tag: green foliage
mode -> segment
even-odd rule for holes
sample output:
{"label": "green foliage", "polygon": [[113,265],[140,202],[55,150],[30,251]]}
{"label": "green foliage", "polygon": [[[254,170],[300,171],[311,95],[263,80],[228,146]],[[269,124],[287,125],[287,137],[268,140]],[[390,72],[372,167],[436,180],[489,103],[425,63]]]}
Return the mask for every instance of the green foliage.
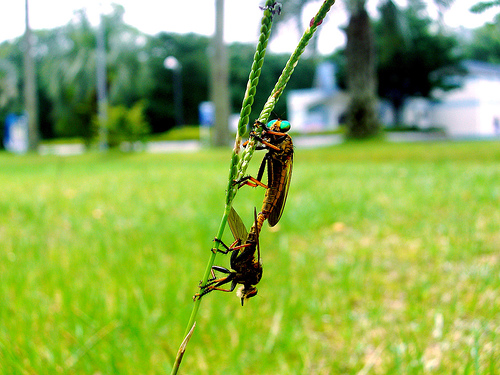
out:
{"label": "green foliage", "polygon": [[[296,150],[294,173],[284,215],[272,234],[265,226],[260,237],[264,273],[257,296],[242,307],[234,293],[215,292],[207,296],[181,369],[185,374],[346,374],[367,373],[395,375],[432,373],[493,375],[499,367],[498,304],[500,298],[499,217],[500,146],[498,142],[394,144],[374,143],[351,143],[321,150]],[[213,212],[220,212],[227,170],[227,150],[182,154],[97,154],[66,157],[13,156],[0,152],[0,235],[2,246],[0,254],[0,374],[165,374],[175,357],[205,264],[220,217]],[[262,198],[262,190],[242,188],[236,208],[248,226],[255,202]],[[217,255],[216,265],[228,266],[228,256]],[[259,163],[255,159],[249,170],[256,172]],[[230,232],[223,239],[230,243]]]}
{"label": "green foliage", "polygon": [[[116,6],[110,14],[104,16],[104,20],[108,58],[107,62],[109,101],[111,105],[122,105],[128,108],[140,100],[144,100],[146,118],[153,132],[165,132],[175,125],[172,72],[163,67],[165,57],[172,55],[182,63],[183,101],[186,123],[195,125],[198,121],[198,104],[208,99],[208,74],[207,53],[210,43],[210,38],[193,34],[182,35],[161,33],[155,36],[145,35],[123,22],[123,8]],[[67,136],[83,137],[89,143],[92,135],[90,122],[97,110],[96,100],[95,61],[96,28],[90,23],[85,13],[81,11],[77,13],[71,23],[51,30],[36,30],[36,59],[39,93],[41,132],[44,138]],[[379,83],[384,87],[384,96],[398,97],[393,94],[387,94],[389,87],[385,82],[389,81],[406,82],[406,74],[417,75],[412,82],[429,82],[424,73],[444,64],[440,51],[448,49],[454,50],[456,45],[441,38],[437,47],[427,35],[434,25],[409,24],[407,20],[395,26],[404,26],[417,36],[405,37],[398,55],[390,45],[390,39],[401,40],[401,33],[385,33],[383,38],[378,31],[380,61],[401,61],[398,56],[403,56],[405,61],[412,56],[421,57],[403,70],[404,63],[379,71]],[[22,86],[23,82],[22,37],[13,41],[0,44],[0,84],[3,88],[0,95],[0,102],[5,104],[0,107],[0,124],[9,112],[20,113],[23,109]],[[231,80],[230,87],[232,110],[238,112],[248,76],[248,67],[252,60],[254,49],[251,45],[236,44],[229,47]],[[492,62],[500,62],[498,20],[492,25],[487,25],[474,31],[473,41],[465,49],[465,55],[469,58]],[[283,67],[287,56],[267,54],[251,118],[257,118],[259,114],[257,109],[263,105]],[[288,87],[292,89],[311,87],[314,74],[314,59],[303,59]],[[445,82],[446,72],[433,75],[429,86],[415,88],[413,83],[407,91],[425,94],[432,85]],[[286,103],[281,99],[274,110],[276,116],[286,117]],[[300,9],[304,1],[289,1]],[[405,11],[401,12],[404,20],[409,18]],[[421,30],[425,31],[423,39],[418,36]],[[340,63],[339,74],[345,72]],[[428,50],[434,53],[430,61]]]}
{"label": "green foliage", "polygon": [[16,70],[12,63],[7,60],[0,60],[0,109],[6,106],[13,100],[18,96],[18,80],[19,78]]}
{"label": "green foliage", "polygon": [[500,64],[500,15],[496,15],[494,22],[488,23],[472,31],[472,39],[468,42],[465,43],[464,52],[465,56],[469,59],[477,60],[496,64]]}
{"label": "green foliage", "polygon": [[[447,90],[456,86],[450,86],[447,77],[464,73],[458,66],[463,56],[459,52],[459,44],[456,36],[437,32],[436,24],[426,15],[425,9],[426,5],[423,1],[411,1],[409,7],[401,9],[391,1],[384,1],[379,8],[381,16],[374,24],[377,64],[378,93],[380,97],[390,100],[398,113],[408,96],[428,96],[436,86]],[[337,79],[340,87],[345,89],[347,73],[345,51],[340,50],[328,58],[337,65]],[[494,45],[485,45],[485,49],[494,50]]]}
{"label": "green foliage", "polygon": [[491,1],[484,1],[477,3],[470,8],[470,11],[474,13],[481,13],[488,9],[489,9],[495,6],[500,6],[500,0],[495,0]]}
{"label": "green foliage", "polygon": [[171,141],[194,140],[199,140],[200,136],[200,126],[188,126],[186,125],[181,127],[175,127],[166,132],[153,134],[148,137],[149,141]]}
{"label": "green foliage", "polygon": [[[36,31],[36,43],[40,111],[40,117],[43,128],[41,133],[47,136],[82,137],[89,143],[92,135],[91,120],[97,110],[96,99],[96,55],[95,51],[96,41],[96,30],[90,23],[84,11],[76,12],[74,20],[67,25],[51,30]],[[104,17],[104,23],[108,53],[107,58],[109,100],[112,105],[119,104],[129,107],[144,96],[151,82],[150,76],[140,58],[142,46],[141,42],[142,34],[123,23],[123,7],[115,6],[114,11]],[[18,74],[22,78],[22,37],[11,43],[6,43],[2,46],[0,54],[19,69]],[[18,102],[23,103],[19,96],[15,104],[1,109],[6,112],[15,110]]]}
{"label": "green foliage", "polygon": [[[163,63],[166,56],[175,56],[182,65],[182,81],[184,116],[187,124],[198,124],[198,106],[200,102],[208,100],[209,65],[206,60],[211,38],[194,34],[181,35],[161,33],[154,37],[145,35],[125,24],[122,19],[123,9],[116,6],[112,14],[104,16],[107,51],[108,92],[110,104],[129,107],[139,100],[144,100],[146,118],[153,132],[164,132],[173,127],[175,123],[172,71],[165,69]],[[83,11],[78,13],[72,23],[52,30],[35,31],[37,39],[37,61],[41,128],[44,138],[57,137],[83,137],[88,144],[92,136],[91,121],[97,110],[95,73],[96,69],[95,60],[96,31]],[[0,108],[0,122],[8,112],[18,112],[22,110],[22,97],[20,89],[22,85],[22,38],[0,44],[0,57],[3,74],[9,77],[5,84],[12,82],[15,76],[17,81],[17,95],[12,96],[14,87],[9,84],[9,90],[2,90],[2,96],[9,94],[9,103]],[[236,44],[229,47],[231,80],[230,87],[232,110],[237,111],[240,105],[248,76],[248,68],[252,61],[255,46]],[[287,56],[268,54],[254,108],[263,105],[286,61]],[[289,85],[290,89],[311,87],[314,68],[313,59],[303,59],[294,78]],[[281,117],[286,117],[286,103],[282,100],[274,111]],[[252,118],[257,118],[258,110],[251,114]]]}
{"label": "green foliage", "polygon": [[207,54],[210,42],[208,37],[192,34],[185,35],[161,33],[154,37],[148,37],[145,47],[147,68],[154,79],[146,96],[146,113],[153,132],[164,132],[175,126],[175,118],[173,76],[173,72],[166,69],[163,64],[166,57],[171,56],[176,57],[182,67],[182,90],[183,96],[184,118],[187,124],[198,124],[198,106],[200,102],[208,100],[209,65]]}
{"label": "green foliage", "polygon": [[463,73],[458,69],[461,58],[457,53],[457,41],[455,37],[432,31],[433,22],[422,10],[423,3],[415,7],[410,6],[404,9],[398,8],[392,1],[388,0],[380,7],[381,17],[375,24],[376,37],[378,49],[378,92],[381,97],[389,100],[398,114],[406,99],[411,96],[418,96],[429,97],[435,88],[449,89],[454,87],[447,84],[447,77]]}
{"label": "green foliage", "polygon": [[53,123],[53,135],[64,137],[83,137],[89,144],[91,137],[90,121],[96,110],[95,93],[95,36],[91,25],[84,12],[79,12],[75,18],[75,22],[66,26],[57,29],[52,32],[41,32],[36,48],[46,49],[46,57],[39,56],[37,62],[39,73],[39,85],[51,102],[51,106],[41,108],[42,118],[50,110],[49,115]]}
{"label": "green foliage", "polygon": [[[251,67],[255,46],[236,43],[229,46],[231,73],[230,71],[231,90],[230,94],[232,107],[237,108],[241,106],[242,96],[248,77],[248,67]],[[250,117],[254,119],[258,118],[260,110],[266,101],[281,73],[289,57],[287,54],[273,54],[267,53],[264,65],[259,81],[259,88],[255,95],[255,100],[252,113]],[[315,67],[314,59],[302,57],[294,73],[293,79],[288,83],[287,88],[289,90],[312,87],[313,82]],[[286,118],[287,109],[285,100],[279,101],[274,110],[278,117]]]}
{"label": "green foliage", "polygon": [[[8,113],[14,113],[21,114],[24,108],[23,104],[22,89],[22,79],[23,75],[20,69],[23,64],[23,57],[21,49],[13,45],[9,42],[4,42],[0,44],[0,71],[2,91],[0,95],[2,103],[0,106],[0,134],[3,134],[3,127],[4,121]],[[12,85],[15,81],[15,87]]]}
{"label": "green foliage", "polygon": [[[143,102],[136,102],[130,109],[122,105],[109,106],[107,112],[107,120],[104,125],[107,135],[108,144],[111,148],[119,146],[124,142],[133,143],[139,141],[143,141],[145,137],[150,131],[150,127],[146,120],[144,113],[144,108],[145,106]],[[98,134],[97,128],[100,124],[96,115],[93,120],[95,130],[93,134]]]}

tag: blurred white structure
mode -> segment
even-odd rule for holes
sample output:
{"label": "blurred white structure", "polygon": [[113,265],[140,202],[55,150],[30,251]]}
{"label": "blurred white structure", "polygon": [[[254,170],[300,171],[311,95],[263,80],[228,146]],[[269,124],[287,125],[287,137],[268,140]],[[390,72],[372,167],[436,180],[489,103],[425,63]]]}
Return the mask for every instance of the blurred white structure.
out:
{"label": "blurred white structure", "polygon": [[500,135],[500,66],[476,61],[465,61],[464,66],[469,73],[463,78],[462,88],[447,92],[436,92],[435,95],[440,101],[430,106],[430,122],[437,126],[443,127],[450,136],[489,136]]}
{"label": "blurred white structure", "polygon": [[[476,61],[466,61],[462,64],[468,72],[466,76],[461,78],[461,87],[448,92],[437,90],[433,93],[436,100],[432,101],[428,99],[415,97],[407,99],[403,112],[403,123],[423,129],[438,127],[444,129],[447,135],[454,137],[478,137],[500,136],[500,66]],[[288,114],[294,130],[305,132],[324,130],[332,130],[338,127],[345,113],[348,102],[348,95],[338,89],[334,81],[329,77],[334,77],[334,65],[326,63],[319,66],[316,76],[315,88],[310,89],[290,91],[287,98]],[[380,119],[384,124],[389,126],[393,124],[394,115],[388,102],[382,101],[380,105]]]}
{"label": "blurred white structure", "polygon": [[334,130],[339,126],[340,118],[345,111],[347,104],[348,97],[345,92],[340,91],[336,85],[335,76],[335,68],[334,64],[326,62],[319,65],[316,72],[314,88],[309,89],[293,90],[288,93],[287,97],[288,119],[292,124],[294,131],[305,132],[312,132],[324,130]]}

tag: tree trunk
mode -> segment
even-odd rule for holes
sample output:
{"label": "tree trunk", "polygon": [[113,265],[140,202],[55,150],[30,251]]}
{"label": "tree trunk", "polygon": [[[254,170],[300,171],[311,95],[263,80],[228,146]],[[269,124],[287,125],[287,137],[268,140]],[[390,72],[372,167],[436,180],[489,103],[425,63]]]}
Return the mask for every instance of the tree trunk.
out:
{"label": "tree trunk", "polygon": [[377,84],[375,68],[374,47],[374,39],[369,16],[366,12],[363,1],[357,8],[352,11],[347,31],[347,44],[346,48],[347,66],[347,86],[350,97],[350,102],[348,106],[347,119],[348,137],[355,138],[365,138],[374,136],[379,132],[380,128],[377,113]]}
{"label": "tree trunk", "polygon": [[28,118],[28,151],[36,151],[38,146],[39,140],[38,109],[36,76],[34,58],[33,58],[31,30],[29,25],[28,0],[25,0],[25,17],[26,25],[24,37],[24,92],[25,108]]}
{"label": "tree trunk", "polygon": [[211,100],[214,104],[215,110],[215,122],[212,134],[212,146],[221,146],[228,146],[229,136],[228,122],[229,116],[228,61],[226,47],[224,43],[223,36],[224,8],[224,0],[216,0],[216,30],[213,39],[213,53],[211,61],[211,88],[210,90]]}
{"label": "tree trunk", "polygon": [[394,119],[394,127],[401,127],[403,124],[403,105],[402,103],[397,105],[393,103]]}
{"label": "tree trunk", "polygon": [[[107,80],[106,57],[106,50],[105,33],[104,18],[101,13],[97,34],[96,57],[97,99],[98,108],[99,138],[99,148],[102,152],[108,149],[108,133],[107,129],[108,111]],[[90,142],[90,135],[89,137],[89,144]]]}

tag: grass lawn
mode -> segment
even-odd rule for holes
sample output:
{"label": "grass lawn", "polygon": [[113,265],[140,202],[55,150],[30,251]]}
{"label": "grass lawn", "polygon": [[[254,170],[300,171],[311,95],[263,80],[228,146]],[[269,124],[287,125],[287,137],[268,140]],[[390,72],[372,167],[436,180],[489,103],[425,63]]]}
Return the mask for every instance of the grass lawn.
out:
{"label": "grass lawn", "polygon": [[[234,293],[215,292],[203,298],[194,335],[188,347],[179,373],[190,374],[499,374],[500,365],[500,142],[396,144],[369,142],[314,150],[296,150],[292,182],[283,218],[272,232],[266,224],[260,237],[264,269],[258,295],[242,307]],[[206,266],[223,209],[230,150],[182,154],[87,154],[73,157],[0,155],[0,374],[168,374],[192,308],[192,298]],[[253,207],[261,208],[263,189],[244,188],[236,196],[235,207],[248,226],[252,223]],[[248,171],[256,173],[261,155],[257,154]],[[228,267],[228,256],[219,255],[215,263]],[[228,229],[224,239],[231,243]]]}

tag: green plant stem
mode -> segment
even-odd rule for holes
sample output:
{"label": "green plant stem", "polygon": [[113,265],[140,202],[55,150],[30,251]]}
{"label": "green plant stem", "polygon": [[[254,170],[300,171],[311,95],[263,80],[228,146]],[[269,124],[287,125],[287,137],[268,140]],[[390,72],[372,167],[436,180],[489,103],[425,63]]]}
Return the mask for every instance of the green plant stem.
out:
{"label": "green plant stem", "polygon": [[[264,15],[261,22],[260,35],[253,61],[241,109],[237,130],[236,142],[241,141],[241,137],[246,133],[246,128],[248,124],[252,106],[254,101],[255,94],[264,60],[267,46],[271,31],[272,21],[272,14],[270,10],[265,10]],[[273,5],[274,1],[268,0],[264,6],[269,7]]]}
{"label": "green plant stem", "polygon": [[[222,238],[233,201],[238,189],[233,182],[244,175],[255,150],[256,145],[254,139],[250,139],[240,158],[240,153],[242,136],[245,134],[263,62],[272,24],[272,8],[276,2],[272,0],[267,0],[261,24],[261,33],[254,58],[243,102],[234,146],[232,154],[224,211],[219,227],[216,238]],[[320,9],[304,33],[296,49],[288,61],[279,79],[265,105],[259,117],[260,123],[267,123],[270,114],[284,89],[309,41],[333,4],[336,0],[325,0]],[[177,359],[172,369],[171,375],[177,374],[184,351],[195,324],[195,320],[201,303],[201,298],[194,300],[192,312],[186,328],[185,337],[177,355]],[[202,286],[206,284],[216,257],[220,242],[216,242],[209,258],[201,284]],[[259,135],[262,131],[257,122],[254,126],[254,131]]]}
{"label": "green plant stem", "polygon": [[[246,133],[246,128],[249,118],[265,55],[267,45],[270,35],[273,15],[271,10],[266,9],[262,18],[261,25],[261,31],[248,82],[242,105],[235,142],[231,158],[231,163],[226,194],[225,206],[224,211],[219,227],[216,238],[222,238],[227,222],[227,218],[231,208],[233,200],[238,190],[233,184],[235,177],[238,173],[237,169],[239,162],[239,156],[242,136]],[[193,333],[190,327],[194,327],[196,318],[201,302],[201,298],[194,300],[193,308],[187,326],[184,339],[181,345],[172,369],[171,375],[177,374],[187,343],[188,336]],[[216,242],[206,267],[201,283],[202,286],[206,284],[216,257],[216,254],[220,244]],[[271,8],[275,2],[272,0],[267,0],[265,6]]]}
{"label": "green plant stem", "polygon": [[[332,6],[336,0],[325,0],[316,15],[311,19],[309,27],[305,30],[296,48],[290,57],[277,82],[274,88],[265,104],[256,124],[261,123],[267,123],[271,113],[285,88],[298,62],[308,43]],[[241,158],[237,169],[238,173],[235,180],[242,178],[245,174],[256,145],[253,139],[250,139],[246,149]],[[259,136],[263,129],[256,127],[253,131]]]}
{"label": "green plant stem", "polygon": [[[216,254],[217,249],[218,250],[219,246],[219,242],[216,241],[215,244],[214,251],[212,251],[206,268],[203,277],[203,286],[208,279],[213,264],[215,260]],[[195,323],[195,319],[201,302],[201,298],[195,300],[192,312],[189,320],[187,326],[184,336],[186,336],[193,325]],[[225,228],[229,211],[229,209],[227,213],[225,210],[220,223],[216,238],[221,238]]]}
{"label": "green plant stem", "polygon": [[310,24],[303,34],[296,48],[290,57],[277,82],[273,90],[265,104],[258,120],[263,123],[267,123],[268,119],[278,100],[285,88],[298,62],[308,43],[313,36],[318,27],[322,22],[328,12],[335,2],[335,0],[325,0],[316,15],[311,19]]}
{"label": "green plant stem", "polygon": [[[180,366],[181,361],[187,345],[189,339],[193,332],[196,323],[195,321],[201,302],[201,298],[199,298],[194,301],[193,307],[187,326],[184,336],[185,337],[180,347],[175,360],[172,370],[171,375],[176,375]],[[207,282],[212,266],[215,261],[216,253],[219,247],[219,242],[215,242],[215,247],[210,256],[203,278],[203,286]],[[230,207],[228,211],[225,210],[222,218],[216,238],[221,238],[225,228],[227,221],[227,219]]]}
{"label": "green plant stem", "polygon": [[185,350],[190,339],[194,331],[196,324],[197,323],[193,323],[192,327],[186,334],[184,339],[181,344],[174,363],[174,369],[178,369],[179,367],[185,352]]}

